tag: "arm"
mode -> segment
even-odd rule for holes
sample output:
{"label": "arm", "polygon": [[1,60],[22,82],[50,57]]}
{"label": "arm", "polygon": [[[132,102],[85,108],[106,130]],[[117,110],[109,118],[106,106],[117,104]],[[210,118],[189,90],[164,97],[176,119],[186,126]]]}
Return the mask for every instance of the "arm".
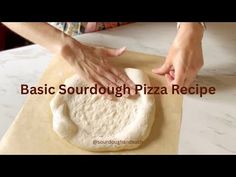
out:
{"label": "arm", "polygon": [[116,49],[112,49],[97,47],[90,47],[82,44],[76,40],[57,29],[46,23],[2,23],[12,30],[20,35],[33,42],[43,46],[55,54],[58,54],[64,58],[75,70],[82,78],[87,80],[99,86],[111,86],[116,87],[125,84],[133,88],[132,94],[134,91],[134,84],[128,77],[124,72],[111,65],[107,57],[113,57],[121,55],[125,50],[125,48]]}
{"label": "arm", "polygon": [[189,87],[194,80],[198,72],[203,65],[203,58],[201,42],[203,37],[204,30],[203,26],[199,23],[180,23],[179,29],[175,38],[169,50],[165,63],[159,68],[153,69],[153,72],[157,74],[165,75],[167,81],[169,85],[176,84],[180,86],[184,86]]}
{"label": "arm", "polygon": [[63,47],[70,41],[70,37],[63,33],[62,32],[46,23],[13,23],[10,22],[6,23],[2,23],[6,26],[13,31],[25,38],[33,42],[45,47],[53,53],[60,53]]}

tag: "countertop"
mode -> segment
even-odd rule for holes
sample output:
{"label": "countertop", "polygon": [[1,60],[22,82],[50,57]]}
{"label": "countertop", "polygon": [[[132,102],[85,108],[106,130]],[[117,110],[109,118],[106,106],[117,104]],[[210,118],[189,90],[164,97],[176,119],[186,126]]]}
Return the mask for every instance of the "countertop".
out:
{"label": "countertop", "polygon": [[[207,23],[207,29],[204,35],[203,43],[204,65],[197,78],[197,82],[209,86],[215,86],[217,90],[215,95],[206,95],[201,98],[196,95],[185,95],[183,101],[183,109],[179,148],[179,154],[229,154],[236,153],[236,72],[236,23]],[[25,83],[32,85],[36,84],[38,80],[50,61],[52,56],[47,50],[37,45],[28,46],[0,52],[0,113],[1,117],[0,122],[0,138],[2,137],[14,119],[27,97],[19,93],[20,84]],[[164,56],[166,55],[173,39],[176,33],[176,23],[135,23],[99,32],[84,34],[78,37],[78,41],[107,46],[116,48],[126,46],[128,50]]]}

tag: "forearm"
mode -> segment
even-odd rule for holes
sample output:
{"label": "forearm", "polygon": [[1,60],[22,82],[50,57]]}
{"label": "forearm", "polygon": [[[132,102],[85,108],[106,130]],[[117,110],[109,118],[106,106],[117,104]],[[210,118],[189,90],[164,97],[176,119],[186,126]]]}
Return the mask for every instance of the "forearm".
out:
{"label": "forearm", "polygon": [[[116,57],[124,53],[125,49],[124,47],[119,49],[111,49],[103,47],[92,47],[81,44],[81,43],[57,29],[46,23],[2,23],[13,31],[17,33],[27,39],[33,42],[41,45],[45,47],[51,51],[51,52],[64,58],[79,75],[83,79],[91,83],[96,84],[100,87],[102,86],[106,87],[112,84],[113,86],[117,87],[121,85],[125,84],[131,88],[131,95],[135,92],[134,88],[134,84],[124,72],[124,71],[117,68],[110,63],[109,60],[110,57]],[[109,94],[107,97],[111,97]]]}
{"label": "forearm", "polygon": [[15,22],[17,23],[9,22],[7,23],[2,23],[6,26],[13,31],[25,38],[46,48],[52,52],[53,53],[61,53],[61,51],[64,51],[64,48],[69,48],[66,46],[70,45],[69,46],[73,43],[75,43],[75,40],[69,36],[57,29],[46,23],[40,22],[35,22],[31,23],[27,22],[28,23],[23,23]]}
{"label": "forearm", "polygon": [[199,23],[181,23],[180,28],[179,26],[178,32],[174,41],[175,44],[180,45],[185,45],[185,47],[188,47],[190,45],[195,45],[195,44],[199,45],[201,43],[203,36],[204,31],[204,27]]}

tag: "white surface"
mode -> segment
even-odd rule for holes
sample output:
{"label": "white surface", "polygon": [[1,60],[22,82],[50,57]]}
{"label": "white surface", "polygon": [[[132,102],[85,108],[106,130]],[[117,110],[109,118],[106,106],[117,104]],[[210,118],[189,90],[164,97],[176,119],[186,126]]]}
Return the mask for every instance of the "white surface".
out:
{"label": "white surface", "polygon": [[24,84],[32,85],[36,84],[42,73],[48,64],[52,56],[44,49],[36,45],[31,45],[33,46],[19,48],[11,50],[0,52],[0,138],[1,138],[16,116],[24,102],[26,96],[20,94],[20,84]]}
{"label": "white surface", "polygon": [[[207,23],[207,30],[204,36],[203,44],[205,63],[204,68],[199,72],[198,82],[217,87],[217,94],[211,95],[200,98],[196,96],[184,96],[182,124],[179,148],[179,153],[236,153],[236,72],[236,23]],[[26,97],[19,94],[19,87],[21,83],[35,84],[51,59],[51,55],[48,52],[37,45],[1,52],[0,53],[0,137],[2,136],[16,116],[22,105]],[[80,41],[109,46],[116,47],[126,46],[130,50],[152,54],[162,55],[166,55],[169,47],[176,33],[176,23],[135,23],[108,30],[79,36]]]}

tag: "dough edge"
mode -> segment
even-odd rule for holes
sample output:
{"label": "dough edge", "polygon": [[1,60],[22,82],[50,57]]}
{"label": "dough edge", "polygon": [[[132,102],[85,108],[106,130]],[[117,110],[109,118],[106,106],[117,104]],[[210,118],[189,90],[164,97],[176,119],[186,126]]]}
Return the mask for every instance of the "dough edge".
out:
{"label": "dough edge", "polygon": [[[92,147],[87,146],[85,147],[78,144],[73,143],[72,139],[67,139],[67,137],[62,135],[60,128],[55,128],[55,114],[57,110],[58,112],[58,107],[64,104],[63,101],[63,97],[66,95],[61,95],[57,92],[56,94],[52,99],[50,103],[51,110],[53,114],[53,128],[54,132],[62,138],[68,143],[79,148],[87,151],[96,152],[113,152],[117,151],[135,149],[143,145],[151,132],[154,121],[155,121],[156,103],[155,99],[153,95],[144,95],[148,97],[149,97],[150,103],[151,104],[152,104],[150,108],[151,110],[149,113],[148,117],[146,118],[148,123],[144,126],[147,126],[145,130],[143,135],[139,137],[139,140],[143,143],[139,144],[121,144],[117,146],[104,144],[104,147],[102,147],[95,145]],[[132,75],[132,72],[135,71],[143,74],[142,77],[136,80],[133,80],[135,84],[137,84],[137,80],[141,81],[150,86],[150,82],[148,76],[143,71],[133,68],[126,68],[125,71],[129,77]],[[70,81],[73,77],[77,77],[75,75],[71,77],[70,77],[65,81],[65,85],[71,86],[70,85]],[[71,119],[67,117],[66,119],[69,119],[70,125],[71,126],[75,125]],[[138,140],[130,138],[134,141],[138,141]],[[128,141],[130,140],[125,140]]]}

